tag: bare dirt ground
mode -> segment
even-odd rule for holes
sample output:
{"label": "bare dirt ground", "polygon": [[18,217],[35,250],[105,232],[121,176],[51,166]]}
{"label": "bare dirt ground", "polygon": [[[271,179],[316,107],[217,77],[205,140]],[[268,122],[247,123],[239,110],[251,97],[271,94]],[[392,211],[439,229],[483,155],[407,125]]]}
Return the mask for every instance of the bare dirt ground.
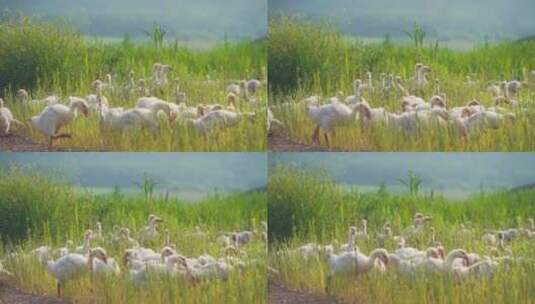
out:
{"label": "bare dirt ground", "polygon": [[48,146],[33,142],[32,140],[23,136],[12,134],[12,135],[0,137],[0,151],[19,152],[31,152],[44,151],[48,151]]}
{"label": "bare dirt ground", "polygon": [[276,282],[272,280],[269,280],[268,287],[268,303],[271,304],[335,304],[339,303],[335,299],[328,297],[315,295],[299,291],[291,290],[281,284]]}
{"label": "bare dirt ground", "polygon": [[40,143],[36,142],[29,138],[22,135],[12,134],[6,136],[0,136],[0,152],[78,152],[99,151],[101,152],[106,150],[98,149],[76,149],[59,147],[55,147],[49,150],[47,145]]}
{"label": "bare dirt ground", "polygon": [[308,144],[291,140],[284,130],[280,128],[274,128],[274,130],[268,134],[268,150],[271,152],[321,152],[330,151],[326,148]]}
{"label": "bare dirt ground", "polygon": [[20,290],[12,285],[5,281],[0,280],[0,304],[66,304],[71,303],[68,301],[48,296],[30,294]]}

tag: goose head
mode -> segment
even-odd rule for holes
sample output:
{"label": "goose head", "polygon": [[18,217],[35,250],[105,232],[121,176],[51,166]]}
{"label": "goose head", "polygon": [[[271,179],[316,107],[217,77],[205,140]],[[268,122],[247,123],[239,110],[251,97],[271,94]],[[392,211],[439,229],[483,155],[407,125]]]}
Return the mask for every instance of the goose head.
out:
{"label": "goose head", "polygon": [[27,91],[24,89],[19,89],[16,94],[15,96],[16,100],[20,102],[24,102],[28,100],[29,99],[29,95]]}
{"label": "goose head", "polygon": [[162,64],[158,62],[157,62],[153,64],[153,74],[156,74],[161,70]]}
{"label": "goose head", "polygon": [[433,247],[428,247],[425,252],[425,256],[428,258],[433,258],[437,259],[441,258],[440,252],[439,252],[437,248]]}
{"label": "goose head", "polygon": [[394,240],[397,244],[398,248],[404,248],[406,244],[405,238],[402,236],[394,236]]}
{"label": "goose head", "polygon": [[449,264],[450,266],[454,259],[459,258],[463,259],[464,263],[468,264],[469,262],[469,258],[466,251],[462,249],[455,249],[451,251],[448,254],[446,259],[448,264]]}
{"label": "goose head", "polygon": [[126,249],[122,259],[123,265],[128,266],[133,259],[135,259],[135,250],[133,249]]}
{"label": "goose head", "polygon": [[130,232],[129,228],[121,228],[119,231],[119,235],[123,237],[124,238],[129,238],[130,236]]}
{"label": "goose head", "polygon": [[165,74],[173,70],[173,68],[169,65],[162,65],[160,69],[162,72],[163,73]]}
{"label": "goose head", "polygon": [[392,234],[392,230],[390,226],[386,226],[388,227],[384,227],[384,234],[387,236],[391,236]]}
{"label": "goose head", "polygon": [[436,95],[431,98],[430,102],[429,102],[432,108],[435,107],[446,108],[446,105],[445,98],[441,97],[443,96]]}
{"label": "goose head", "polygon": [[236,107],[237,97],[233,92],[229,92],[226,99],[227,99],[227,103],[229,106]]}
{"label": "goose head", "polygon": [[86,117],[88,117],[89,113],[89,107],[86,101],[83,99],[71,96],[70,98],[69,96],[69,107],[74,110],[76,110],[80,112]]}
{"label": "goose head", "polygon": [[370,259],[375,260],[375,259],[379,259],[384,265],[388,265],[388,252],[387,250],[382,248],[380,248],[373,250],[370,254]]}
{"label": "goose head", "polygon": [[356,235],[357,229],[355,226],[350,226],[348,233],[348,234],[350,237],[354,237]]}
{"label": "goose head", "polygon": [[166,246],[161,249],[160,253],[162,261],[163,261],[168,257],[172,255],[176,254],[176,252],[173,248],[169,246]]}
{"label": "goose head", "polygon": [[84,235],[84,239],[87,240],[91,239],[93,235],[93,231],[90,229],[89,229],[85,231]]}
{"label": "goose head", "polygon": [[100,259],[102,261],[107,264],[108,260],[108,257],[107,253],[104,248],[99,247],[95,247],[90,250],[89,255],[96,258]]}
{"label": "goose head", "polygon": [[432,70],[429,66],[423,65],[425,66],[422,66],[420,70],[423,75],[424,75],[431,72]]}
{"label": "goose head", "polygon": [[368,104],[367,102],[357,102],[354,106],[353,110],[359,113],[359,117],[362,118],[371,119],[371,108]]}

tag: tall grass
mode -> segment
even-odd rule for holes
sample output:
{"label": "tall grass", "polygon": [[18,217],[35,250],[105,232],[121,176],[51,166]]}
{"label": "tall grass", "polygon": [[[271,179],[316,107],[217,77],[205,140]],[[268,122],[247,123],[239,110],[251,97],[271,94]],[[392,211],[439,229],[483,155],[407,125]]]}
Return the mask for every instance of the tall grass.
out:
{"label": "tall grass", "polygon": [[283,17],[270,20],[268,53],[270,84],[276,96],[281,93],[293,93],[300,88],[319,93],[319,89],[325,93],[334,93],[339,89],[350,89],[353,80],[369,71],[375,74],[392,72],[405,78],[413,75],[415,62],[423,62],[432,67],[434,74],[444,81],[451,78],[464,80],[465,75],[477,74],[482,82],[504,78],[525,78],[527,72],[535,68],[535,60],[531,54],[535,48],[535,41],[515,42],[507,42],[492,44],[482,44],[469,51],[462,52],[443,47],[436,48],[434,43],[425,43],[421,28],[417,26],[409,32],[416,37],[418,48],[413,45],[393,44],[388,38],[382,43],[364,43],[357,39],[348,39],[332,25],[299,20],[293,17]]}
{"label": "tall grass", "polygon": [[263,193],[217,195],[213,195],[198,203],[188,203],[168,195],[155,195],[149,202],[141,190],[139,195],[130,195],[122,194],[119,188],[112,194],[98,195],[79,190],[68,183],[61,181],[61,177],[54,178],[12,167],[0,173],[0,228],[2,241],[17,243],[26,239],[29,231],[35,236],[49,235],[62,237],[56,241],[63,242],[65,238],[73,238],[100,221],[107,227],[122,224],[135,228],[145,227],[147,215],[152,213],[167,217],[165,221],[179,227],[183,226],[208,225],[224,230],[241,229],[258,224],[266,217],[266,201]]}
{"label": "tall grass", "polygon": [[[484,255],[488,253],[488,247],[479,239],[485,230],[513,227],[525,227],[527,218],[535,214],[535,190],[513,191],[481,192],[462,201],[452,201],[433,193],[414,195],[408,194],[392,194],[383,186],[376,192],[363,193],[356,188],[348,188],[337,184],[321,171],[296,170],[280,166],[270,172],[268,191],[268,201],[270,236],[270,266],[280,271],[279,279],[289,286],[321,294],[326,293],[328,267],[322,258],[306,261],[296,256],[277,254],[290,248],[295,248],[310,241],[322,244],[341,244],[345,242],[349,225],[358,225],[363,218],[368,219],[370,239],[357,241],[360,251],[367,253],[379,246],[383,246],[390,251],[395,250],[396,244],[389,242],[379,245],[375,238],[376,233],[382,232],[384,222],[390,222],[395,235],[410,225],[415,211],[433,215],[432,225],[436,230],[437,239],[448,249],[461,248]],[[509,271],[498,271],[491,280],[480,280],[472,279],[455,285],[449,276],[420,275],[414,281],[398,275],[392,270],[382,275],[375,273],[354,277],[339,277],[329,284],[329,293],[346,303],[480,303],[484,302],[503,303],[531,303],[535,292],[534,286],[529,283],[535,279],[533,272],[535,268],[532,262],[528,262],[535,254],[532,244],[522,239],[510,244],[515,255],[527,258],[526,263],[516,262]],[[427,230],[421,237],[409,239],[408,247],[427,248],[431,235]],[[470,234],[461,232],[461,223],[470,230]]]}
{"label": "tall grass", "polygon": [[[133,43],[127,38],[118,43],[107,43],[85,39],[66,24],[57,24],[23,16],[5,15],[0,21],[0,95],[21,122],[40,113],[43,107],[25,107],[15,102],[14,95],[19,88],[28,89],[33,99],[40,99],[56,93],[64,103],[68,96],[85,96],[90,93],[90,83],[96,79],[105,79],[105,74],[113,74],[116,88],[115,94],[105,93],[112,107],[135,107],[137,96],[125,97],[122,93],[123,85],[128,82],[130,70],[134,72],[136,83],[139,78],[149,79],[152,74],[152,67],[155,62],[161,62],[174,67],[168,79],[180,78],[182,91],[187,93],[189,105],[218,103],[226,104],[225,86],[236,80],[248,78],[267,79],[266,64],[266,44],[261,41],[247,41],[219,44],[208,50],[200,51],[183,47],[178,43],[165,42],[164,29],[157,27],[151,30],[157,42]],[[98,114],[94,113],[88,120],[79,119],[68,128],[74,135],[73,140],[60,141],[59,146],[66,149],[84,150],[157,151],[264,151],[266,146],[265,135],[265,120],[266,90],[261,90],[258,94],[258,115],[254,123],[244,123],[235,128],[218,132],[206,141],[193,130],[181,125],[164,125],[161,132],[155,136],[146,131],[133,134],[112,134],[100,131]],[[168,86],[156,96],[169,101],[175,101],[175,86]],[[36,141],[43,142],[43,136],[36,132],[20,130]],[[244,99],[238,104],[242,111],[254,111]],[[205,84],[208,75],[213,82],[210,86]]]}
{"label": "tall grass", "polygon": [[[76,189],[66,182],[13,168],[0,174],[0,245],[3,258],[11,251],[22,256],[32,249],[45,244],[55,248],[63,246],[67,240],[80,240],[86,228],[94,228],[96,222],[100,221],[106,234],[116,225],[129,227],[134,234],[145,226],[148,214],[156,214],[164,219],[164,227],[170,230],[172,240],[181,254],[196,257],[206,253],[218,257],[222,256],[222,248],[214,241],[218,231],[248,230],[259,229],[261,221],[266,221],[266,193],[239,193],[211,196],[198,203],[187,203],[168,195],[155,197],[148,203],[144,195],[123,195],[118,188],[113,194],[97,195]],[[128,280],[128,270],[122,266],[122,276],[93,280],[86,278],[70,282],[66,288],[66,296],[79,303],[212,303],[216,302],[243,303],[264,302],[266,297],[265,264],[266,254],[265,243],[255,239],[246,248],[248,258],[256,261],[241,274],[235,273],[226,281],[202,283],[196,286],[169,278],[153,278],[147,285],[137,286]],[[55,281],[36,260],[27,258],[8,259],[3,264],[14,273],[14,282],[27,292],[55,294]],[[109,255],[120,261],[124,248],[107,247]],[[208,234],[208,240],[195,237],[196,225]],[[164,242],[156,244],[156,250]]]}
{"label": "tall grass", "polygon": [[[370,71],[377,82],[381,73],[398,75],[408,79],[413,76],[415,62],[422,62],[434,69],[429,77],[430,85],[418,95],[428,100],[434,93],[433,79],[439,78],[441,91],[447,94],[448,107],[462,106],[475,97],[487,106],[493,105],[491,97],[485,90],[490,81],[508,79],[527,79],[535,82],[527,73],[535,68],[535,59],[531,54],[535,49],[535,41],[507,42],[479,45],[468,51],[457,51],[424,40],[425,36],[417,26],[410,34],[416,38],[414,44],[393,44],[388,38],[382,43],[365,44],[357,39],[346,37],[332,26],[304,21],[289,16],[270,20],[268,53],[270,93],[270,104],[274,105],[273,114],[283,121],[291,138],[310,143],[314,126],[310,120],[305,108],[299,101],[310,95],[333,96],[340,90],[347,96],[353,93],[352,81],[358,78],[367,81],[366,72]],[[416,137],[405,136],[379,126],[373,130],[363,130],[358,123],[338,128],[331,145],[335,150],[368,151],[529,151],[535,150],[535,135],[532,131],[534,93],[533,88],[524,88],[517,98],[526,110],[517,114],[517,120],[513,126],[507,125],[464,141],[454,128],[444,129],[423,128]],[[400,112],[399,93],[378,91],[364,92],[364,97],[372,107],[383,107],[392,112]],[[471,88],[463,84],[468,74],[477,84]]]}

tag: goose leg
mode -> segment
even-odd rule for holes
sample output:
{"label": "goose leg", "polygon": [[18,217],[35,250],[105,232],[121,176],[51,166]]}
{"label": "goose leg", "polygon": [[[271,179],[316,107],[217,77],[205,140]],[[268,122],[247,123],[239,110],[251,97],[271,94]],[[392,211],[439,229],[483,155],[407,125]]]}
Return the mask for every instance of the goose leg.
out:
{"label": "goose leg", "polygon": [[313,137],[312,135],[312,140],[313,144],[319,144],[319,124],[314,130]]}
{"label": "goose leg", "polygon": [[463,145],[466,147],[468,146],[469,139],[468,138],[468,133],[466,129],[463,129],[462,132],[461,136]]}
{"label": "goose leg", "polygon": [[57,296],[60,297],[62,296],[62,291],[61,293],[62,289],[61,284],[58,280],[57,285]]}
{"label": "goose leg", "polygon": [[326,281],[325,291],[328,295],[330,292],[330,287],[332,279],[332,276],[330,275],[328,275]]}
{"label": "goose leg", "polygon": [[330,150],[330,145],[329,138],[327,132],[325,132],[324,135],[324,137],[326,141],[327,146]]}

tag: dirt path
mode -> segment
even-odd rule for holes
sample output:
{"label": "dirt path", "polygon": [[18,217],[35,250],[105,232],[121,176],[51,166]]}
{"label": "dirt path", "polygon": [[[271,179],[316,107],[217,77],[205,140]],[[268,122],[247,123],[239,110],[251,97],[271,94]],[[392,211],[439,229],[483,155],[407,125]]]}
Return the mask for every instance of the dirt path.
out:
{"label": "dirt path", "polygon": [[43,296],[26,293],[12,286],[6,282],[0,280],[0,304],[66,304],[71,303],[68,301],[48,296]]}
{"label": "dirt path", "polygon": [[268,150],[271,152],[322,152],[329,151],[324,147],[320,147],[311,145],[304,143],[294,141],[290,139],[284,130],[277,128],[268,134]]}
{"label": "dirt path", "polygon": [[54,147],[53,149],[49,150],[47,145],[36,142],[25,136],[12,134],[8,136],[0,136],[0,152],[87,152],[91,151],[98,152],[104,152],[107,150],[97,149],[88,149],[72,148]]}
{"label": "dirt path", "polygon": [[12,134],[14,135],[0,137],[0,151],[17,152],[29,152],[48,151],[48,146],[44,145],[34,142],[30,139],[23,136]]}
{"label": "dirt path", "polygon": [[335,304],[339,303],[334,298],[324,297],[298,291],[294,291],[289,289],[282,285],[271,280],[269,280],[268,287],[268,303],[271,304]]}

